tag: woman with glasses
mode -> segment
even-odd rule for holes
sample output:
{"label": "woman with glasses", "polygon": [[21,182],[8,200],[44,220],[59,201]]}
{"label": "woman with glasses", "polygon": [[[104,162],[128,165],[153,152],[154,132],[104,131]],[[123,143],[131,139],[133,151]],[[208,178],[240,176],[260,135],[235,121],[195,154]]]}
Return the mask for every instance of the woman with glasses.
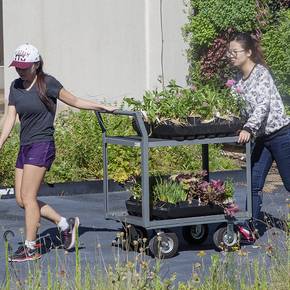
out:
{"label": "woman with glasses", "polygon": [[262,204],[262,192],[266,177],[274,160],[276,163],[281,177],[286,190],[290,193],[290,118],[286,116],[284,105],[263,57],[259,43],[247,33],[236,33],[231,39],[228,46],[228,56],[232,65],[239,69],[240,74],[232,88],[243,98],[246,104],[244,113],[247,120],[239,135],[238,142],[243,143],[249,142],[251,138],[255,141],[252,155],[252,185],[253,207],[253,218],[258,220]]}

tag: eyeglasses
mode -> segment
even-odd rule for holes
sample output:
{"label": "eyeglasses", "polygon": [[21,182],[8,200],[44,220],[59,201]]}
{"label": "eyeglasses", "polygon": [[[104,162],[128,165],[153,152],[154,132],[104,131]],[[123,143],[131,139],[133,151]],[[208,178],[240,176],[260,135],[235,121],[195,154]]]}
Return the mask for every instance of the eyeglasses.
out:
{"label": "eyeglasses", "polygon": [[238,54],[238,53],[246,51],[244,50],[229,50],[226,52],[226,56],[229,57],[235,57],[236,58]]}

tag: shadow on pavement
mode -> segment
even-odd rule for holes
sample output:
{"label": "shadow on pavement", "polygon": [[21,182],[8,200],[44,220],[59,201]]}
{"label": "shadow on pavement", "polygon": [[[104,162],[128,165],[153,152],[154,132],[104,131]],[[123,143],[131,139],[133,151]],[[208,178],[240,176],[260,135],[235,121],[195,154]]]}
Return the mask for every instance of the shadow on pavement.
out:
{"label": "shadow on pavement", "polygon": [[[38,246],[42,255],[47,253],[51,251],[53,249],[59,248],[63,248],[61,241],[60,232],[57,227],[53,227],[46,230],[41,233],[38,238],[37,241]],[[80,226],[78,230],[79,237],[83,235],[84,233],[89,232],[113,232],[117,231],[113,229],[103,228],[88,227]],[[85,246],[79,245],[78,249],[82,249],[86,247],[83,247]],[[76,248],[72,248],[69,252],[74,252]]]}
{"label": "shadow on pavement", "polygon": [[255,222],[256,230],[257,228],[260,237],[262,237],[266,232],[268,230],[271,228],[276,228],[285,232],[288,232],[287,220],[285,219],[278,218],[269,213],[265,212],[261,212],[260,215],[260,219]]}

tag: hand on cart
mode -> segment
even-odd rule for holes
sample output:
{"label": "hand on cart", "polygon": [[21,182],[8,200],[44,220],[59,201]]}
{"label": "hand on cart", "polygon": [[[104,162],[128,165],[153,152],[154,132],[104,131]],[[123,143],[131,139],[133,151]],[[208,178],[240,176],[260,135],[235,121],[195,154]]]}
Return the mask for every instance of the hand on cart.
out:
{"label": "hand on cart", "polygon": [[113,113],[118,110],[118,108],[113,106],[103,105],[103,106],[99,108],[101,109],[97,111],[101,112],[104,112]]}
{"label": "hand on cart", "polygon": [[249,132],[245,130],[241,130],[239,134],[239,137],[237,142],[241,144],[244,144],[250,141],[251,137],[251,133],[249,133]]}

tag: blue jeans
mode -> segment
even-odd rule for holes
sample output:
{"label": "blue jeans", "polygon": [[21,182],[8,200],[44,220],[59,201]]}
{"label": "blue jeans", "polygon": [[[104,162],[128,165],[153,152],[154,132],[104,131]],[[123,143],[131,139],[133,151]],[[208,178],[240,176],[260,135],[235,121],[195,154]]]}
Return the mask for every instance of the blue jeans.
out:
{"label": "blue jeans", "polygon": [[265,180],[273,162],[275,160],[281,177],[284,185],[287,191],[290,192],[290,127],[281,135],[279,135],[272,138],[263,138],[259,140],[255,143],[254,148],[252,154],[252,194],[253,218],[258,219],[262,205],[262,198],[263,200],[262,192],[265,182]]}

